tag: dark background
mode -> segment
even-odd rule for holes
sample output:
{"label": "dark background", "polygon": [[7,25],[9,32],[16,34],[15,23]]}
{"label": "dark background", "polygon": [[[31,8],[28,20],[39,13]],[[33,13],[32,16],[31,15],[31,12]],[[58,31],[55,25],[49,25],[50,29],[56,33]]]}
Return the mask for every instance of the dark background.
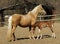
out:
{"label": "dark background", "polygon": [[[8,15],[13,15],[14,13],[18,13],[23,14],[23,15],[27,13],[35,7],[37,3],[37,5],[40,4],[44,4],[42,5],[46,4],[54,6],[56,10],[55,14],[58,15],[56,14],[60,14],[60,0],[0,0],[0,25],[4,25],[4,22],[8,20],[5,20],[5,16]],[[27,8],[27,12],[26,12],[25,8]],[[26,5],[26,3],[27,3],[27,4]]]}
{"label": "dark background", "polygon": [[[3,9],[5,9],[7,10],[4,10],[4,14],[8,15],[9,14],[10,15],[14,13],[24,13],[24,5],[23,7],[24,0],[0,0],[0,10]],[[46,4],[46,2],[49,4],[53,5],[56,9],[56,13],[59,14],[60,12],[60,0],[26,0],[29,2],[39,4]],[[21,6],[18,7],[18,6],[14,8],[13,8],[12,7],[16,5],[16,4],[23,5]],[[7,9],[6,8],[10,8],[8,7],[12,8],[13,9]]]}

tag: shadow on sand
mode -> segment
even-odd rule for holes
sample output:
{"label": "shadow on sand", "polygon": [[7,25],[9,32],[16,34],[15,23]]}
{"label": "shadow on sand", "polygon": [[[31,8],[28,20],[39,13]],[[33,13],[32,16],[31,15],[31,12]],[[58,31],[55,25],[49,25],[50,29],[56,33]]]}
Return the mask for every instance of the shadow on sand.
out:
{"label": "shadow on sand", "polygon": [[17,40],[26,40],[30,38],[27,37],[23,37],[25,38],[17,38]]}
{"label": "shadow on sand", "polygon": [[[17,38],[17,40],[25,40],[30,39],[28,37],[25,37],[21,38]],[[41,39],[46,38],[51,38],[51,35],[43,35],[43,38]],[[35,39],[37,38],[36,36]],[[39,38],[40,40],[40,37]]]}
{"label": "shadow on sand", "polygon": [[43,35],[43,38],[51,38],[51,35]]}

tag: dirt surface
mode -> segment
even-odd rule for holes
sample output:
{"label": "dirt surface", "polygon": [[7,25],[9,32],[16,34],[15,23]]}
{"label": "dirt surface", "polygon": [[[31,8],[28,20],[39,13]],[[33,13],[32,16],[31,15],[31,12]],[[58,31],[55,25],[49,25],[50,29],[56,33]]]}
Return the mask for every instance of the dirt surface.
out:
{"label": "dirt surface", "polygon": [[[0,27],[0,44],[60,44],[60,23],[54,23],[54,27],[53,30],[55,31],[56,35],[56,39],[53,38],[49,36],[43,36],[43,39],[38,39],[34,40],[32,39],[28,39],[28,37],[29,33],[28,28],[17,27],[17,30],[16,28],[15,33],[17,40],[12,42],[8,42],[6,38],[7,26],[3,27]],[[44,35],[51,35],[51,32],[49,28],[48,27],[46,28],[42,28],[44,29],[40,32]],[[37,35],[38,29],[39,28],[36,28],[35,35]]]}

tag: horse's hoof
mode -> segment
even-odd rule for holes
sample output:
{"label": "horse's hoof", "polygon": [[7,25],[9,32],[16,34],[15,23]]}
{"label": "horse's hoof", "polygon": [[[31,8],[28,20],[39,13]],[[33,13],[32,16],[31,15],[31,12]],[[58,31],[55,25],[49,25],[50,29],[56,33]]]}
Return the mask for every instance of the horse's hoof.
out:
{"label": "horse's hoof", "polygon": [[29,39],[32,39],[31,36],[28,36]]}
{"label": "horse's hoof", "polygon": [[35,38],[37,39],[41,38],[39,37]]}
{"label": "horse's hoof", "polygon": [[35,38],[32,39],[35,40]]}
{"label": "horse's hoof", "polygon": [[7,42],[12,42],[14,40],[10,40]]}
{"label": "horse's hoof", "polygon": [[55,33],[52,33],[52,37],[55,38],[56,38],[56,37]]}
{"label": "horse's hoof", "polygon": [[35,37],[34,36],[30,37],[34,40],[35,40]]}
{"label": "horse's hoof", "polygon": [[37,39],[42,39],[43,38],[42,34],[40,37],[38,34]]}
{"label": "horse's hoof", "polygon": [[41,39],[43,39],[43,36],[38,37]]}
{"label": "horse's hoof", "polygon": [[40,39],[38,37],[35,39]]}
{"label": "horse's hoof", "polygon": [[55,36],[51,36],[55,39],[57,37]]}
{"label": "horse's hoof", "polygon": [[38,34],[36,39],[39,39],[40,37]]}
{"label": "horse's hoof", "polygon": [[55,39],[57,38],[55,37],[51,37]]}
{"label": "horse's hoof", "polygon": [[29,39],[32,39],[30,36]]}
{"label": "horse's hoof", "polygon": [[43,37],[37,37],[37,39],[43,39]]}
{"label": "horse's hoof", "polygon": [[43,37],[40,37],[40,39],[43,39]]}
{"label": "horse's hoof", "polygon": [[29,39],[33,39],[30,37],[29,35]]}
{"label": "horse's hoof", "polygon": [[35,37],[29,37],[29,39],[34,39],[35,41]]}
{"label": "horse's hoof", "polygon": [[29,39],[34,39],[35,41],[35,37],[34,36],[30,37],[29,35]]}
{"label": "horse's hoof", "polygon": [[14,40],[10,40],[7,42],[11,42],[15,41],[15,39]]}
{"label": "horse's hoof", "polygon": [[9,42],[13,41],[11,40],[7,41]]}

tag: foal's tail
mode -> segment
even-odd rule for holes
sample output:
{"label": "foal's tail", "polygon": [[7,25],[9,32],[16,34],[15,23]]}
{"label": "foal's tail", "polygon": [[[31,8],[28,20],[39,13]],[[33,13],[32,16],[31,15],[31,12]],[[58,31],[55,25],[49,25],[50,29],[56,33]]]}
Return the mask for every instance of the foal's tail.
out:
{"label": "foal's tail", "polygon": [[8,20],[8,28],[7,35],[7,39],[10,39],[11,37],[11,35],[12,31],[11,33],[12,29],[12,16],[10,16]]}

